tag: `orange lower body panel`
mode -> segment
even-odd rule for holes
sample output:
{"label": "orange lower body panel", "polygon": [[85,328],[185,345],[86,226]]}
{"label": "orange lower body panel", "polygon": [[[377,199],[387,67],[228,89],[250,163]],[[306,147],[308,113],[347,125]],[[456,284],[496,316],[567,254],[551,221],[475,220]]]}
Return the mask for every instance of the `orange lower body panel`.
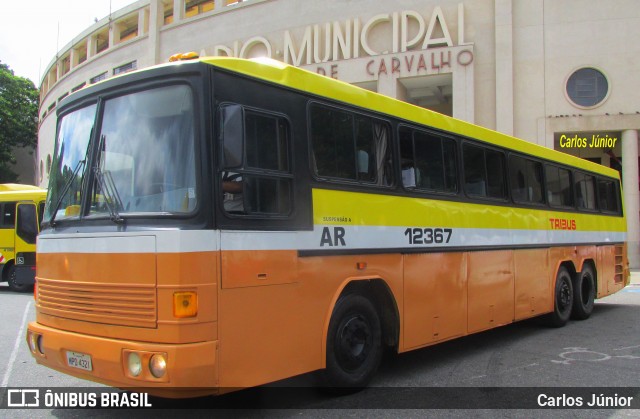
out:
{"label": "orange lower body panel", "polygon": [[[258,385],[325,367],[326,334],[333,307],[341,292],[351,281],[382,280],[387,286],[397,308],[398,350],[402,352],[553,311],[555,277],[561,263],[571,263],[578,273],[586,262],[595,265],[597,273],[598,298],[616,291],[625,286],[628,271],[623,246],[566,246],[553,248],[410,254],[371,254],[318,257],[301,257],[293,251],[222,251],[219,266],[216,252],[158,257],[157,284],[152,283],[157,271],[137,271],[133,278],[157,291],[157,327],[136,327],[124,322],[118,326],[72,320],[67,313],[76,306],[60,306],[53,285],[43,282],[43,291],[50,293],[50,308],[43,310],[44,298],[40,298],[38,323],[29,324],[29,333],[41,334],[43,354],[33,354],[38,362],[67,374],[117,387],[145,388],[150,393],[170,397],[186,397]],[[125,356],[128,350],[167,353],[167,379],[151,382],[133,378],[126,373]],[[200,310],[194,319],[171,319],[172,297],[174,289],[197,290]],[[64,261],[58,271],[42,271],[45,277],[62,279],[81,290],[82,278],[74,278],[75,267],[85,263],[80,256],[59,256]],[[75,368],[68,364],[67,351],[91,356],[91,372]],[[118,264],[104,264],[105,269],[117,270]],[[131,254],[119,257],[128,263]]]}

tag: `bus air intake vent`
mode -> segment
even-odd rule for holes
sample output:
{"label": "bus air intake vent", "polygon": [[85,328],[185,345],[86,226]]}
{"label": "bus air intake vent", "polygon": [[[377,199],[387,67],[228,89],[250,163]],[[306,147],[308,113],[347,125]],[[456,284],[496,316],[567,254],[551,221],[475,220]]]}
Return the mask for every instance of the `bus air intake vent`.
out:
{"label": "bus air intake vent", "polygon": [[38,288],[37,303],[42,313],[54,316],[84,321],[107,324],[140,327],[155,328],[157,319],[156,304],[156,292],[155,285],[129,284],[100,284],[44,279],[38,278]]}
{"label": "bus air intake vent", "polygon": [[615,275],[614,279],[615,283],[619,283],[623,282],[625,277],[624,256],[624,250],[625,250],[623,245],[615,245]]}

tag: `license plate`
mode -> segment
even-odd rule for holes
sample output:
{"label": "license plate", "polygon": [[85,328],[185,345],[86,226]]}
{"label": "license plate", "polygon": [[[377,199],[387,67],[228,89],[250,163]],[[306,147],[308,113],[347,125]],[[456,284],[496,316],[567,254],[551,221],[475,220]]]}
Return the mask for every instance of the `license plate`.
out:
{"label": "license plate", "polygon": [[87,371],[92,371],[92,363],[91,356],[88,354],[81,353],[70,351],[66,351],[67,362],[70,367],[76,368]]}

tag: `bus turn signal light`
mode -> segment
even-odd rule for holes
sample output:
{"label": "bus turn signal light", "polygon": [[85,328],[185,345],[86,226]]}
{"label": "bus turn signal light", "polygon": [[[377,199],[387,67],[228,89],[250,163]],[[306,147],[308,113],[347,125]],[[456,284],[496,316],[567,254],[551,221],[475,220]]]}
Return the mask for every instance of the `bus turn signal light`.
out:
{"label": "bus turn signal light", "polygon": [[175,292],[173,296],[173,316],[177,318],[181,318],[196,317],[198,309],[197,304],[197,292]]}

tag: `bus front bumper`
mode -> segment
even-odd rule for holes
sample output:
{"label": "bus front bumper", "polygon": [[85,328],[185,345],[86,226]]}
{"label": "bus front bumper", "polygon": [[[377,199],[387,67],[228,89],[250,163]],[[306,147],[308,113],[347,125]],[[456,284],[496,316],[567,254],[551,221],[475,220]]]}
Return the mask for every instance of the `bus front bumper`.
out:
{"label": "bus front bumper", "polygon": [[[156,344],[84,335],[53,328],[32,321],[28,327],[27,344],[37,363],[76,377],[124,389],[133,389],[162,397],[178,398],[217,394],[217,341],[182,344]],[[159,377],[158,370],[165,366],[164,373]],[[149,365],[154,363],[154,369]]]}

